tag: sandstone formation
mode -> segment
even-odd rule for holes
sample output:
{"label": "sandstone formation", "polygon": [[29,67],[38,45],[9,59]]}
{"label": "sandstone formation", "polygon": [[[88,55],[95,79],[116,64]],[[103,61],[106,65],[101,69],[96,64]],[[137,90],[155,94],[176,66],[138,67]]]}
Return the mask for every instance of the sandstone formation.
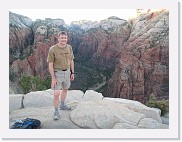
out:
{"label": "sandstone formation", "polygon": [[22,58],[27,54],[31,52],[31,46],[33,42],[34,39],[32,35],[33,35],[31,27],[32,23],[32,20],[30,18],[10,12],[9,15],[9,52],[10,58],[9,62],[11,63],[17,59],[20,58]]}
{"label": "sandstone formation", "polygon": [[112,91],[113,97],[118,97],[127,98],[135,100],[139,100],[144,102],[148,99],[149,95],[153,93],[159,98],[168,98],[169,88],[169,28],[169,13],[165,9],[160,11],[150,12],[143,14],[136,18],[131,20],[130,22],[132,26],[131,32],[129,37],[122,49],[122,50],[118,56],[118,63],[116,67],[112,77],[108,82],[108,87],[106,92],[111,93]]}
{"label": "sandstone formation", "polygon": [[[113,16],[99,22],[87,21],[73,21],[70,26],[65,24],[64,20],[60,19],[52,19],[48,18],[44,20],[37,20],[33,23],[29,18],[19,15],[10,12],[10,47],[10,79],[11,90],[17,93],[23,93],[18,89],[13,89],[19,85],[20,80],[24,74],[35,76],[36,74],[43,79],[49,75],[48,69],[48,65],[46,61],[49,48],[54,44],[57,43],[56,33],[61,30],[66,30],[69,35],[69,44],[72,45],[76,59],[81,59],[81,61],[87,61],[87,64],[92,67],[111,74],[107,79],[103,91],[104,96],[108,96],[118,98],[123,98],[135,100],[145,103],[151,94],[155,94],[158,99],[169,99],[169,11],[164,9],[155,10],[145,9],[147,10],[139,9],[136,17],[132,18],[127,21]],[[81,77],[83,73],[82,70],[77,70],[77,82],[73,82],[77,88],[71,88],[74,89],[78,89],[81,81],[85,81]]]}

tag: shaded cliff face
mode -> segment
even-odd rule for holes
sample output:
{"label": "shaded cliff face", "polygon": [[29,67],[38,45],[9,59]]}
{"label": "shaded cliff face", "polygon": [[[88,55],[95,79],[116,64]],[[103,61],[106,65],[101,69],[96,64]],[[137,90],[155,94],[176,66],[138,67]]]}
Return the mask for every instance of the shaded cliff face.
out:
{"label": "shaded cliff face", "polygon": [[[116,58],[118,54],[122,48],[123,44],[129,36],[130,34],[130,26],[126,20],[123,20],[116,17],[109,17],[108,19],[104,20],[103,19],[100,23],[92,22],[83,22],[83,20],[81,25],[77,25],[79,28],[84,30],[84,31],[81,37],[81,41],[78,47],[78,56],[83,59],[88,60],[91,64],[91,65],[101,69],[105,68],[109,68],[110,69],[115,67],[116,62]],[[72,24],[72,26],[76,26],[74,25]]]}
{"label": "shaded cliff face", "polygon": [[126,40],[129,37],[130,33],[130,28],[129,24],[125,21],[122,25],[113,26],[113,27],[106,30],[103,28],[97,28],[91,29],[84,34],[83,37],[82,43],[79,46],[78,51],[78,55],[83,58],[86,59],[90,60],[91,63],[95,66],[101,69],[106,68],[114,68],[116,64],[116,60],[118,55],[121,51]]}
{"label": "shaded cliff face", "polygon": [[[57,42],[56,34],[61,30],[66,30],[69,35],[68,43],[72,45],[76,60],[78,57],[82,61],[86,61],[86,64],[96,69],[104,70],[108,69],[112,71],[112,77],[107,79],[107,80],[103,95],[107,96],[124,98],[137,100],[141,102],[147,100],[149,95],[153,93],[159,98],[168,98],[169,86],[169,39],[169,18],[168,11],[164,10],[156,11],[148,10],[143,12],[138,13],[138,16],[128,21],[120,19],[116,17],[110,17],[107,19],[100,22],[83,21],[79,22],[74,22],[69,26],[66,25],[62,19],[52,19],[38,20],[33,22],[28,19],[27,22],[21,21],[22,17],[18,15],[10,13],[10,58],[12,63],[10,66],[10,74],[15,79],[10,81],[18,82],[24,74],[37,75],[43,78],[49,75],[47,59],[48,49]],[[83,78],[88,76],[82,72],[84,71],[78,69],[76,79],[73,83],[73,86],[77,87],[71,89],[78,89],[78,83],[80,87],[80,82],[85,81]],[[18,25],[22,25],[22,23],[26,23],[30,21],[29,25],[17,28]],[[11,26],[11,19],[14,19],[14,27]],[[86,83],[81,83],[83,85]]]}
{"label": "shaded cliff face", "polygon": [[26,55],[24,54],[30,53],[32,48],[31,47],[32,44],[34,39],[33,34],[31,28],[32,20],[27,17],[16,14],[10,12],[9,15],[9,58],[10,56],[9,61],[11,63],[17,59],[20,58],[22,58]]}
{"label": "shaded cliff face", "polygon": [[159,98],[168,98],[169,88],[169,38],[169,13],[165,9],[161,11],[150,11],[144,14],[139,15],[137,18],[131,20],[132,27],[130,36],[122,51],[119,56],[119,60],[112,77],[108,82],[108,87],[106,93],[112,94],[111,97],[116,97],[127,98],[136,100],[143,101],[147,100],[150,94],[155,94]]}

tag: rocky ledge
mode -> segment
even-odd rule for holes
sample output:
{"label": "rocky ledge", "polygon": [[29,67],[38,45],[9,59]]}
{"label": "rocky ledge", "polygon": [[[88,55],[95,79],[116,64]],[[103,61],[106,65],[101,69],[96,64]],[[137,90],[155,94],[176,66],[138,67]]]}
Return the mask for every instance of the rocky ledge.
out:
{"label": "rocky ledge", "polygon": [[72,90],[68,91],[68,95],[65,102],[73,109],[69,111],[60,110],[61,118],[55,122],[53,119],[53,115],[54,109],[52,101],[53,97],[53,90],[46,90],[44,91],[31,92],[25,95],[21,94],[9,94],[9,128],[17,120],[27,118],[27,117],[32,118],[39,119],[41,122],[41,129],[167,129],[169,128],[168,124],[163,124],[161,117],[161,112],[159,109],[153,108],[148,107],[137,101],[130,100],[118,98],[109,98],[105,97],[100,93],[96,92],[92,90],[88,90],[84,93],[79,90]]}

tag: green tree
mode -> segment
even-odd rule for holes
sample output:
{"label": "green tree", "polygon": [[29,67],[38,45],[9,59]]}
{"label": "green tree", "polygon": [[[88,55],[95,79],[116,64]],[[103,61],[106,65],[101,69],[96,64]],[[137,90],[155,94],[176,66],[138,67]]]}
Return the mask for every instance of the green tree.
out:
{"label": "green tree", "polygon": [[163,100],[157,100],[156,96],[153,94],[151,94],[148,101],[146,102],[146,106],[151,107],[157,108],[161,110],[161,115],[163,116],[169,112],[169,100],[161,99]]}
{"label": "green tree", "polygon": [[30,91],[40,91],[48,89],[50,89],[51,85],[51,76],[48,76],[44,78],[46,79],[42,79],[38,76],[31,76],[25,75],[21,78],[20,83],[20,85],[22,88],[25,94],[29,92]]}
{"label": "green tree", "polygon": [[51,76],[47,76],[44,80],[44,84],[46,87],[46,89],[50,89],[51,85]]}
{"label": "green tree", "polygon": [[32,77],[31,82],[32,90],[37,91],[46,90],[46,86],[44,85],[44,81],[38,76],[34,76],[36,77]]}
{"label": "green tree", "polygon": [[20,82],[20,84],[24,92],[24,93],[28,93],[30,91],[31,87],[31,77],[26,75],[24,76],[23,76]]}

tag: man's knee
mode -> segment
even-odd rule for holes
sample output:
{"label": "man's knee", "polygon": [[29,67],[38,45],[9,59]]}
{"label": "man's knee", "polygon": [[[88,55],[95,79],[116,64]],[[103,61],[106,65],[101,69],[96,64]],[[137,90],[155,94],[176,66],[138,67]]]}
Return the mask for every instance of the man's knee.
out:
{"label": "man's knee", "polygon": [[54,96],[55,98],[59,98],[60,92],[59,90],[55,90],[54,92]]}
{"label": "man's knee", "polygon": [[67,89],[62,89],[62,93],[67,93]]}

